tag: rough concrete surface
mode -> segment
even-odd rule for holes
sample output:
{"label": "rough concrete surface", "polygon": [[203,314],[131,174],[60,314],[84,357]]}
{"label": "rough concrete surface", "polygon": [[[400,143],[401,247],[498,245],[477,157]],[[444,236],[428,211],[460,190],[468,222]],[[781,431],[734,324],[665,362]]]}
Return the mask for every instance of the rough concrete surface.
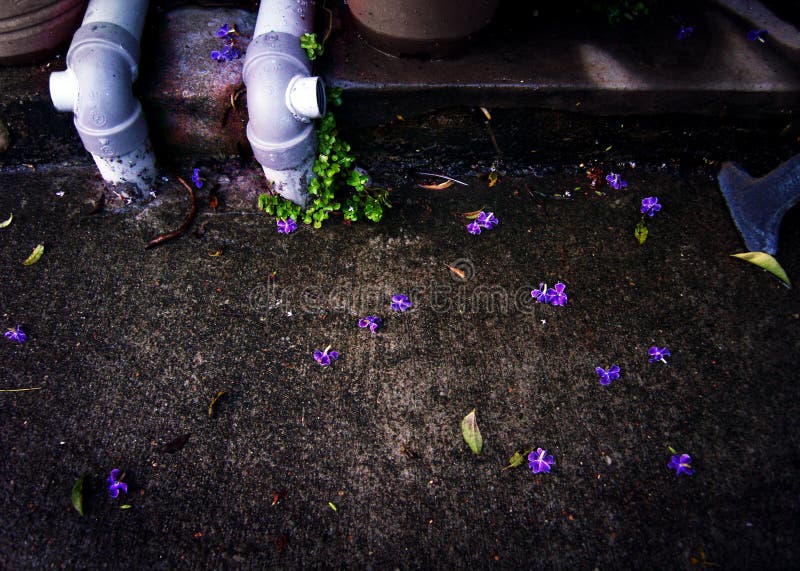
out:
{"label": "rough concrete surface", "polygon": [[[51,168],[0,174],[0,220],[13,211],[14,221],[0,232],[2,327],[22,324],[31,339],[22,346],[0,339],[0,389],[41,387],[33,392],[0,392],[0,567],[11,569],[64,567],[132,569],[353,567],[358,568],[688,568],[703,556],[725,568],[790,568],[800,561],[799,407],[796,365],[800,351],[800,298],[753,265],[729,257],[742,246],[715,182],[713,166],[685,173],[642,165],[621,167],[628,189],[594,194],[582,172],[505,177],[491,190],[483,177],[436,192],[401,183],[392,192],[393,207],[380,225],[331,223],[283,237],[266,215],[226,207],[225,194],[257,172],[218,169],[222,207],[213,212],[200,191],[200,213],[186,236],[146,252],[145,241],[180,224],[187,208],[184,189],[170,182],[149,207],[89,215],[100,184],[92,170]],[[797,287],[800,274],[798,216],[795,210],[785,221],[778,256]],[[525,466],[503,471],[512,453],[543,446],[556,457],[552,473],[533,475]],[[539,283],[565,282],[570,302],[564,307],[533,305],[529,291]],[[650,237],[641,248],[631,234],[644,196],[658,196],[664,209],[648,222]],[[462,440],[459,422],[475,407],[485,442],[483,454],[473,455]],[[498,228],[472,237],[461,213],[483,207],[500,217]],[[677,477],[667,467],[670,446],[692,455],[695,475]],[[113,467],[122,470],[129,492],[115,501],[107,495],[105,480]],[[86,474],[84,518],[70,506],[70,487]],[[311,354],[330,345],[342,355],[332,367],[321,368]],[[594,368],[618,363],[622,378],[601,387]],[[415,304],[405,315],[389,311],[389,297],[406,292]],[[673,351],[668,364],[646,362],[651,344]],[[355,323],[367,313],[384,317],[376,336]],[[46,252],[33,267],[19,263],[41,242]],[[209,418],[208,405],[219,389],[228,391]],[[455,279],[447,264],[466,271],[466,281]],[[186,444],[163,447],[188,434]]]}

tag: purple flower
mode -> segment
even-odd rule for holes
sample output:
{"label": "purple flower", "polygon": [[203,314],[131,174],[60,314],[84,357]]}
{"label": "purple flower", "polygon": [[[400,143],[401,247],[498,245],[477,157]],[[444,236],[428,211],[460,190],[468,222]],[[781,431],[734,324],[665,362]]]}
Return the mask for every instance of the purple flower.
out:
{"label": "purple flower", "polygon": [[614,380],[618,379],[620,376],[620,367],[616,365],[612,365],[607,371],[601,367],[597,367],[596,371],[600,378],[599,380],[600,384],[605,386],[610,384]]}
{"label": "purple flower", "polygon": [[691,457],[687,454],[678,454],[673,455],[667,467],[676,471],[676,476],[680,476],[682,474],[689,476],[693,476],[693,470],[691,466]]}
{"label": "purple flower", "polygon": [[473,222],[467,225],[468,232],[474,235],[480,234],[483,229],[493,229],[499,222],[492,212],[486,213],[485,211],[481,211]]}
{"label": "purple flower", "polygon": [[339,358],[339,353],[336,351],[330,351],[330,345],[323,351],[315,350],[313,354],[314,358],[321,366],[326,367],[328,366]]}
{"label": "purple flower", "polygon": [[693,27],[681,25],[676,35],[677,39],[683,40],[687,38],[692,35],[694,30]]}
{"label": "purple flower", "polygon": [[118,480],[118,478],[120,471],[119,469],[112,469],[109,476],[108,481],[108,485],[109,495],[113,498],[117,498],[120,492],[127,494],[128,489],[126,484]]}
{"label": "purple flower", "polygon": [[650,356],[649,361],[651,363],[658,361],[660,361],[666,364],[667,362],[665,358],[666,357],[671,355],[670,351],[666,347],[660,349],[656,346],[651,346],[648,351]]}
{"label": "purple flower", "polygon": [[278,233],[289,234],[293,232],[297,229],[297,225],[293,218],[290,217],[285,220],[277,220],[277,229]]}
{"label": "purple flower", "polygon": [[231,45],[225,47],[224,50],[229,59],[237,59],[242,55],[239,49]]}
{"label": "purple flower", "polygon": [[653,217],[655,213],[661,210],[661,206],[658,202],[658,197],[647,197],[642,200],[641,207],[641,213],[649,215],[651,217]]}
{"label": "purple flower", "polygon": [[194,184],[195,184],[196,188],[201,189],[203,186],[203,180],[200,176],[200,173],[199,168],[195,168],[194,167],[193,172],[191,179]]}
{"label": "purple flower", "polygon": [[621,175],[611,172],[606,176],[606,180],[611,187],[618,190],[618,189],[627,187],[628,183],[620,177]]}
{"label": "purple flower", "polygon": [[219,28],[216,33],[216,36],[222,38],[222,37],[226,37],[231,33],[227,24],[225,24]]}
{"label": "purple flower", "polygon": [[538,448],[535,452],[532,450],[528,457],[529,466],[532,472],[535,474],[542,472],[549,473],[552,465],[555,463],[553,455],[547,455],[547,450],[543,450],[542,448]]}
{"label": "purple flower", "polygon": [[391,310],[396,311],[404,312],[408,309],[413,305],[407,296],[402,294],[392,295]]}
{"label": "purple flower", "polygon": [[360,319],[359,318],[358,325],[360,328],[364,328],[368,327],[374,335],[377,329],[382,323],[382,319],[377,316],[368,316]]}
{"label": "purple flower", "polygon": [[568,300],[567,296],[564,292],[565,284],[558,282],[547,292],[548,302],[552,305],[559,306],[565,306]]}
{"label": "purple flower", "polygon": [[487,213],[483,211],[481,211],[475,221],[483,228],[487,229],[491,229],[495,227],[499,222],[492,212]]}
{"label": "purple flower", "polygon": [[213,50],[210,54],[211,58],[221,62],[224,62],[239,58],[241,54],[240,50],[235,47],[231,44],[227,44],[220,50]]}
{"label": "purple flower", "polygon": [[28,337],[21,328],[22,327],[19,325],[13,328],[9,328],[4,334],[6,338],[19,344],[25,343]]}
{"label": "purple flower", "polygon": [[538,289],[531,290],[531,295],[535,298],[537,302],[542,303],[549,303],[548,289],[546,284],[540,283]]}
{"label": "purple flower", "polygon": [[763,36],[767,35],[768,31],[766,30],[759,30],[755,29],[747,31],[747,39],[750,41],[759,41],[763,43],[765,41]]}

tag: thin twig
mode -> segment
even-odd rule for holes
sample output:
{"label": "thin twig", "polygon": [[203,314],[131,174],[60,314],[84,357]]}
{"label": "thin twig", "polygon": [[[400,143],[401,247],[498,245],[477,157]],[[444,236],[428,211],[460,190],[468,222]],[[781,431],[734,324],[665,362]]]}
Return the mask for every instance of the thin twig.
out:
{"label": "thin twig", "polygon": [[159,236],[147,243],[144,249],[149,249],[166,241],[179,237],[185,233],[194,217],[196,213],[196,204],[194,192],[190,186],[180,177],[176,177],[179,182],[185,187],[189,195],[190,201],[190,211],[179,228],[171,232]]}
{"label": "thin twig", "polygon": [[333,23],[333,14],[332,10],[327,7],[327,2],[323,2],[323,8],[328,14],[328,27],[322,41],[323,47],[327,41],[332,33]]}
{"label": "thin twig", "polygon": [[491,127],[490,122],[488,120],[484,122],[492,144],[498,156],[503,155],[499,147],[494,133]]}
{"label": "thin twig", "polygon": [[7,389],[0,389],[0,392],[20,392],[29,391],[40,390],[43,388],[41,387],[29,387],[29,388]]}
{"label": "thin twig", "polygon": [[433,173],[419,172],[418,175],[427,176],[433,176],[452,181],[456,183],[464,186],[468,186],[468,184],[459,180],[450,177],[445,175],[437,174]]}

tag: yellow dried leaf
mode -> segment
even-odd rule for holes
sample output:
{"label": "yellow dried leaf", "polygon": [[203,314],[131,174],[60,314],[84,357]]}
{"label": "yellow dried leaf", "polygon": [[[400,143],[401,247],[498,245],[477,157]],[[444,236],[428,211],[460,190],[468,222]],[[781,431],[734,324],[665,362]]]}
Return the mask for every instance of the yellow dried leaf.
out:
{"label": "yellow dried leaf", "polygon": [[442,190],[448,188],[454,184],[454,181],[450,180],[447,180],[443,182],[438,184],[422,185],[423,184],[418,185],[422,188],[432,190]]}
{"label": "yellow dried leaf", "polygon": [[791,283],[787,275],[776,259],[772,256],[763,252],[745,252],[747,253],[733,254],[731,256],[747,261],[771,273],[780,279],[789,287],[791,287]]}
{"label": "yellow dried leaf", "polygon": [[29,257],[24,261],[23,260],[22,265],[27,266],[33,265],[38,262],[42,255],[44,251],[44,244],[39,244],[33,251]]}
{"label": "yellow dried leaf", "polygon": [[477,218],[484,210],[482,207],[482,209],[474,211],[462,213],[462,215],[466,218],[470,220],[473,220]]}
{"label": "yellow dried leaf", "polygon": [[448,264],[447,266],[451,272],[452,272],[461,279],[464,280],[466,279],[466,273],[462,270],[456,267],[452,266]]}

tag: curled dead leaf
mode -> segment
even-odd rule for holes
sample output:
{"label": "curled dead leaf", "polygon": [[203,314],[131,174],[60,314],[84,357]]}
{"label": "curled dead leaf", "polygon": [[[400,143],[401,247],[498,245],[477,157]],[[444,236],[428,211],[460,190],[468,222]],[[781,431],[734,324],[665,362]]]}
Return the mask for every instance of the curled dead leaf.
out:
{"label": "curled dead leaf", "polygon": [[417,185],[422,188],[432,190],[442,190],[448,188],[454,184],[454,180],[447,180],[443,182],[438,184],[423,185],[423,184]]}
{"label": "curled dead leaf", "polygon": [[448,264],[447,266],[450,271],[461,279],[466,281],[466,273],[462,270],[458,268]]}
{"label": "curled dead leaf", "polygon": [[33,265],[38,262],[42,255],[44,251],[44,245],[39,243],[27,259],[22,262],[22,265],[27,266]]}

